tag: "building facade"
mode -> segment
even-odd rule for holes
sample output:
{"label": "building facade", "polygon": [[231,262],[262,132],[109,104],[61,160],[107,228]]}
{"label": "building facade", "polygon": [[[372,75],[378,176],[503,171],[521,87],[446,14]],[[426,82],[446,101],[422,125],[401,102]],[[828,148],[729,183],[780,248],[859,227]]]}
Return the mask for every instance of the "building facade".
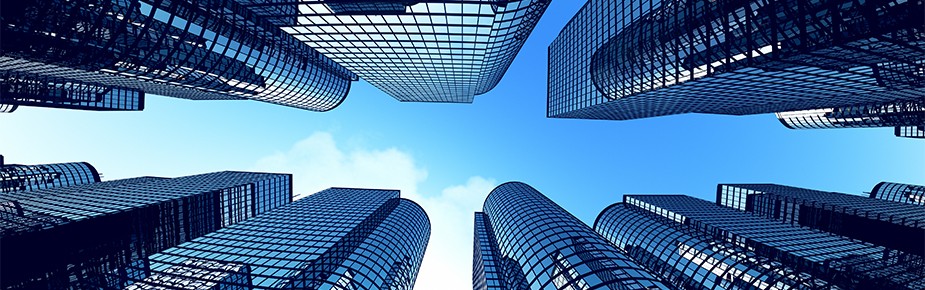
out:
{"label": "building facade", "polygon": [[[917,103],[919,108],[906,114],[921,116],[921,101],[925,98],[925,76],[920,73],[925,65],[925,45],[920,41],[925,35],[925,22],[922,18],[923,1],[867,1],[831,0],[742,1],[724,0],[647,1],[591,0],[572,18],[549,47],[548,117],[623,120],[686,113],[699,113],[741,115],[823,109],[814,113],[825,118],[810,123],[831,126],[922,126],[921,118],[893,118],[892,104]],[[799,124],[788,114],[783,114],[781,122]],[[859,117],[847,113],[863,113]]]}
{"label": "building facade", "polygon": [[781,289],[790,286],[799,289],[923,289],[925,278],[922,256],[804,226],[784,222],[741,210],[742,204],[718,202],[714,203],[682,195],[626,195],[623,203],[616,204],[603,211],[595,223],[595,229],[615,244],[624,247],[636,259],[657,272],[678,289]]}
{"label": "building facade", "polygon": [[99,173],[91,164],[84,162],[62,163],[35,165],[4,164],[2,155],[0,155],[0,194],[35,190],[54,187],[78,185],[96,182],[100,182],[101,178]]}
{"label": "building facade", "polygon": [[371,84],[400,101],[471,103],[474,96],[488,92],[498,83],[549,4],[550,0],[520,0],[436,1],[432,0],[414,1],[334,1],[328,0],[304,2],[241,0],[243,5],[287,32],[355,73]]}
{"label": "building facade", "polygon": [[473,259],[473,289],[575,289],[610,289],[643,290],[670,289],[657,278],[589,227],[530,186],[520,182],[508,182],[495,188],[486,199],[481,213],[476,213]]}
{"label": "building facade", "polygon": [[356,75],[286,33],[235,1],[93,0],[69,1],[49,1],[27,0],[5,3],[2,13],[4,39],[0,59],[0,112],[12,112],[19,106],[34,106],[94,110],[143,110],[146,93],[195,100],[255,100],[315,111],[328,111],[343,101]]}
{"label": "building facade", "polygon": [[110,273],[106,287],[134,289],[172,289],[178,287],[184,289],[368,289],[412,289],[429,239],[431,223],[422,208],[412,201],[400,198],[397,190],[330,188],[250,219],[165,250],[139,262]]}
{"label": "building facade", "polygon": [[769,219],[789,224],[818,230],[863,241],[920,256],[925,256],[925,213],[920,206],[861,196],[815,190],[772,184],[719,184],[717,192],[719,204],[724,205],[731,200],[738,199],[739,208],[744,204],[744,211]]}
{"label": "building facade", "polygon": [[107,274],[132,264],[142,263],[146,257],[214,231],[259,215],[290,202],[292,198],[291,175],[227,171],[174,178],[143,177],[0,194],[0,225],[1,259],[0,288],[9,289],[93,289],[107,279]]}
{"label": "building facade", "polygon": [[925,205],[925,186],[919,185],[906,184],[889,182],[881,182],[874,187],[870,193],[870,198],[873,198],[905,203],[920,206]]}

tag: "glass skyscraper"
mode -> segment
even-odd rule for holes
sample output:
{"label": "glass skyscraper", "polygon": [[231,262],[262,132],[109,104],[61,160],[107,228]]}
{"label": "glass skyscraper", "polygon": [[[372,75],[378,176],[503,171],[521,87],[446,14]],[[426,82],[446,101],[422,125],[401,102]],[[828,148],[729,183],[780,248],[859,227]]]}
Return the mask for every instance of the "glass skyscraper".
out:
{"label": "glass skyscraper", "polygon": [[85,162],[64,163],[33,165],[5,164],[2,155],[0,155],[0,194],[14,192],[28,191],[47,188],[76,185],[101,181],[101,176],[93,166]]}
{"label": "glass skyscraper", "polygon": [[136,289],[281,289],[336,289],[341,290],[364,289],[412,289],[430,236],[430,222],[422,208],[412,201],[400,198],[397,190],[330,188],[257,216],[163,251],[139,262],[108,274],[105,287]]}
{"label": "glass skyscraper", "polygon": [[882,126],[899,127],[924,126],[922,102],[925,97],[925,76],[921,72],[925,64],[925,23],[922,19],[923,1],[897,1],[808,0],[758,1],[706,0],[660,1],[589,0],[563,29],[549,47],[548,117],[623,120],[686,113],[702,113],[735,115],[779,113],[780,121],[792,128],[820,128]]}
{"label": "glass skyscraper", "polygon": [[290,202],[292,198],[291,174],[278,174],[227,171],[174,178],[144,177],[5,193],[0,195],[0,266],[4,270],[0,274],[0,289],[88,289],[105,282],[110,273],[144,261],[146,257],[214,231],[259,215]]}
{"label": "glass skyscraper", "polygon": [[508,182],[495,188],[486,199],[481,212],[476,212],[473,260],[473,289],[552,289],[565,290],[598,289],[641,290],[670,289],[655,276],[636,263],[623,252],[555,203],[527,184],[516,182]]}
{"label": "glass skyscraper", "polygon": [[550,0],[405,1],[383,0],[336,1],[328,0],[303,2],[247,0],[238,0],[244,6],[358,75],[371,84],[400,101],[472,103],[474,96],[488,92],[498,83],[549,4]]}
{"label": "glass skyscraper", "polygon": [[[610,206],[599,215],[595,223],[595,230],[626,251],[639,263],[658,273],[664,280],[678,289],[925,289],[925,275],[921,247],[922,225],[925,221],[917,206],[865,197],[769,184],[722,184],[718,186],[716,203],[680,195],[625,195],[623,202]],[[871,237],[868,233],[879,233],[885,237]]]}
{"label": "glass skyscraper", "polygon": [[5,2],[2,13],[2,52],[0,62],[0,112],[13,112],[19,105],[94,110],[142,110],[147,93],[196,100],[241,100],[250,99],[315,111],[331,110],[343,101],[356,75],[284,32],[277,26],[239,3],[248,1],[86,0],[73,1],[52,0],[25,0]]}

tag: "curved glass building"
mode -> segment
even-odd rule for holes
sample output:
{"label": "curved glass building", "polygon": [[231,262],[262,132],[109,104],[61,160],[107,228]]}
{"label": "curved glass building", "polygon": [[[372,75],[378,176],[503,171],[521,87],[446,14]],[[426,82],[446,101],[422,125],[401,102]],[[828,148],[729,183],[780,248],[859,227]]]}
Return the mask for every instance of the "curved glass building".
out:
{"label": "curved glass building", "polygon": [[430,236],[430,222],[424,210],[412,201],[400,198],[397,190],[330,188],[276,209],[163,251],[108,275],[104,287],[135,289],[162,289],[186,285],[203,285],[210,289],[412,289]]}
{"label": "curved glass building", "polygon": [[677,222],[685,217],[670,214],[666,217],[626,203],[616,203],[601,212],[594,224],[595,230],[620,248],[639,263],[654,272],[677,289],[691,290],[722,289],[826,289],[827,282],[802,273],[795,272],[792,268],[768,258],[760,256],[737,244],[691,228]]}
{"label": "curved glass building", "polygon": [[0,155],[0,194],[7,193],[29,191],[54,187],[78,185],[96,182],[100,182],[101,176],[93,166],[86,162],[62,163],[34,165],[4,164]]}
{"label": "curved glass building", "polygon": [[925,186],[919,185],[906,184],[889,182],[880,182],[874,187],[870,193],[870,197],[880,199],[916,205],[925,205]]}
{"label": "curved glass building", "polygon": [[608,208],[599,217],[595,224],[597,229],[617,245],[632,245],[627,251],[645,265],[672,279],[672,284],[682,289],[724,289],[728,285],[729,289],[786,289],[787,284],[802,289],[925,289],[925,276],[920,270],[924,264],[921,255],[902,251],[813,228],[787,223],[691,197],[679,195],[625,195],[623,203]]}
{"label": "curved glass building", "polygon": [[374,86],[400,101],[471,103],[475,95],[486,93],[498,83],[549,4],[550,0],[518,0],[434,1],[355,0],[351,1],[328,0],[296,2],[281,1],[237,0],[246,7],[355,73]]}
{"label": "curved glass building", "polygon": [[24,0],[5,3],[2,13],[2,30],[4,37],[0,59],[0,104],[13,107],[21,105],[94,110],[143,110],[146,93],[196,100],[238,100],[249,99],[316,111],[327,111],[339,105],[344,99],[356,75],[284,32],[277,26],[235,1],[97,0],[63,1]]}
{"label": "curved glass building", "polygon": [[[638,290],[671,289],[609,242],[555,203],[528,185],[520,182],[509,182],[496,187],[487,197],[483,206],[483,213],[476,213],[474,260],[473,271],[474,289],[576,289],[634,289]],[[478,280],[485,276],[485,281]]]}
{"label": "curved glass building", "polygon": [[923,8],[923,1],[784,0],[775,1],[699,0],[663,1],[590,0],[572,19],[549,46],[548,117],[623,120],[686,113],[702,113],[738,115],[850,107],[925,99],[925,75],[920,74],[925,64],[925,23],[920,12]]}

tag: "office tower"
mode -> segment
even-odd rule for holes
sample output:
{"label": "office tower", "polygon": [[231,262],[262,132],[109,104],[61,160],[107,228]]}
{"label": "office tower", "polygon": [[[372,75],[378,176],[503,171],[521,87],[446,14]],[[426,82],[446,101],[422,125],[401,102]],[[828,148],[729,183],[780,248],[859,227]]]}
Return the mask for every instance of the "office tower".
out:
{"label": "office tower", "polygon": [[91,164],[84,162],[46,164],[36,165],[5,164],[2,155],[0,155],[0,194],[14,192],[30,191],[39,189],[99,182],[101,178],[99,173]]}
{"label": "office tower", "polygon": [[894,135],[898,137],[919,138],[925,138],[925,126],[895,126],[894,129]]}
{"label": "office tower", "polygon": [[141,261],[148,256],[211,232],[261,214],[292,201],[291,175],[226,171],[175,178],[143,177],[0,194],[0,267],[0,289],[85,289],[101,282],[107,273]]}
{"label": "office tower", "polygon": [[735,208],[772,220],[780,221],[789,224],[820,230],[925,257],[925,210],[918,206],[879,199],[833,192],[829,192],[772,184],[719,184],[717,191],[717,200],[719,205],[728,206],[735,204]]}
{"label": "office tower", "polygon": [[586,225],[529,185],[517,182],[508,182],[495,188],[486,199],[481,213],[476,213],[473,261],[473,289],[627,289],[640,290],[669,289],[653,275],[637,264]]}
{"label": "office tower", "polygon": [[549,4],[549,0],[412,1],[384,1],[380,0],[338,1],[327,0],[306,2],[239,0],[242,5],[352,71],[374,86],[400,101],[471,103],[474,96],[488,92],[498,83]]}
{"label": "office tower", "polygon": [[[777,113],[778,120],[785,126],[792,129],[846,128],[885,127],[895,127],[897,131],[904,127],[925,126],[925,98],[916,100],[869,104],[836,108],[830,108],[783,112]],[[916,137],[914,136],[905,136],[901,134],[895,134],[901,137]]]}
{"label": "office tower", "polygon": [[94,0],[66,1],[22,0],[5,3],[2,12],[2,31],[4,38],[0,60],[0,111],[13,112],[18,105],[93,110],[142,110],[147,93],[194,100],[255,100],[315,111],[331,110],[343,101],[356,75],[282,31],[278,27],[234,1]]}
{"label": "office tower", "polygon": [[181,285],[193,289],[412,289],[430,236],[430,222],[422,208],[412,201],[400,198],[397,190],[330,188],[247,220],[155,254],[140,262],[110,273],[107,287],[134,289],[172,289]]}
{"label": "office tower", "polygon": [[726,206],[682,195],[625,195],[624,202],[607,208],[595,223],[595,229],[615,244],[625,248],[632,256],[680,289],[785,289],[787,285],[805,289],[925,289],[925,274],[922,256],[806,227],[774,220],[738,209],[736,204]]}
{"label": "office tower", "polygon": [[[891,0],[887,1],[811,0],[754,1],[706,0],[659,1],[589,0],[563,29],[549,47],[548,117],[623,120],[686,113],[699,113],[741,115],[821,109],[833,111],[825,117],[831,122],[847,117],[840,113],[863,111],[867,119],[890,119],[893,113],[886,108],[908,102],[917,103],[917,110],[905,114],[920,115],[922,100],[925,96],[925,76],[921,72],[925,63],[925,23],[922,17],[923,1]],[[921,118],[901,118],[893,122],[883,122],[881,126],[921,126]],[[781,122],[789,123],[785,115]]]}
{"label": "office tower", "polygon": [[870,198],[880,199],[922,206],[925,205],[925,186],[887,182],[880,182],[874,187],[870,193]]}

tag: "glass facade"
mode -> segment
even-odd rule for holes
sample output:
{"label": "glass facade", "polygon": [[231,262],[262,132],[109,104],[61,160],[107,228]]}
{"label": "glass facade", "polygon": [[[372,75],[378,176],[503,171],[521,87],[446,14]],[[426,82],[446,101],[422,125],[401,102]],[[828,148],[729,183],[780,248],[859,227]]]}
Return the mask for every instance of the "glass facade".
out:
{"label": "glass facade", "polygon": [[703,113],[740,115],[865,105],[925,98],[925,77],[919,72],[925,65],[924,45],[919,39],[925,36],[925,22],[920,21],[923,1],[892,0],[888,1],[821,0],[752,1],[711,0],[659,1],[590,0],[568,23],[549,47],[548,117],[561,118],[607,119],[622,120],[685,113]]}
{"label": "glass facade", "polygon": [[138,289],[167,289],[171,287],[188,287],[182,289],[198,289],[191,285],[221,285],[222,289],[329,289],[342,290],[365,289],[412,289],[429,239],[430,225],[427,215],[416,203],[399,197],[399,191],[393,190],[330,188],[258,216],[160,252],[138,263],[110,273],[107,287]]}
{"label": "glass facade", "polygon": [[84,162],[34,165],[4,164],[0,161],[0,194],[36,190],[40,189],[83,184],[96,182],[100,182],[100,175],[94,167],[88,163]]}
{"label": "glass facade", "polygon": [[275,25],[234,1],[103,0],[61,1],[24,0],[7,3],[2,12],[4,40],[0,57],[0,104],[37,106],[94,110],[142,110],[145,93],[197,100],[229,100],[250,99],[315,111],[330,110],[341,103],[356,75],[291,36],[284,33]]}
{"label": "glass facade", "polygon": [[898,126],[894,128],[894,135],[898,137],[916,138],[925,139],[925,126]]}
{"label": "glass facade", "polygon": [[301,2],[281,1],[238,0],[246,7],[355,73],[371,84],[400,101],[471,103],[474,96],[488,92],[498,83],[549,4],[550,0],[526,0],[420,1],[370,0],[348,1],[325,0]]}
{"label": "glass facade", "polygon": [[796,272],[786,265],[761,256],[721,236],[699,231],[688,224],[678,222],[677,218],[669,218],[627,203],[617,203],[603,210],[595,222],[594,229],[623,250],[637,262],[656,273],[665,281],[676,289],[690,290],[723,289],[731,290],[774,289],[834,289],[827,283],[805,273]]}
{"label": "glass facade", "polygon": [[905,184],[889,182],[880,182],[874,187],[870,193],[870,197],[880,199],[922,206],[925,205],[925,186],[919,185]]}
{"label": "glass facade", "polygon": [[[552,289],[563,290],[596,289],[642,290],[669,289],[654,275],[636,263],[589,227],[527,184],[516,182],[509,182],[496,187],[487,197],[483,206],[483,213],[476,213],[475,240],[473,274],[475,278],[486,277],[486,281],[474,281],[474,289]],[[485,284],[487,288],[478,288]]]}
{"label": "glass facade", "polygon": [[[731,245],[733,252],[724,253],[723,247],[714,247],[705,253],[687,248],[693,244],[682,247],[695,259],[707,259],[706,263],[717,266],[723,255],[730,256],[724,261],[733,261],[754,255],[755,267],[766,268],[766,283],[784,281],[771,275],[775,274],[798,280],[807,288],[820,289],[925,289],[925,273],[921,272],[925,265],[921,256],[818,230],[785,223],[695,198],[681,195],[628,195],[624,197],[624,204],[652,213],[647,215],[684,232],[694,232],[703,237],[713,237],[711,242]],[[665,251],[664,247],[675,245],[680,246],[683,239],[670,242],[648,240],[644,238],[638,246],[656,257]],[[628,243],[640,238],[620,235],[618,230],[603,235],[618,239],[615,244]],[[604,225],[613,221],[599,221],[598,229],[607,229],[619,227],[636,227],[633,225]],[[707,271],[698,269],[701,274],[694,274],[693,281],[703,281]],[[660,233],[651,233],[648,237],[659,237]]]}
{"label": "glass facade", "polygon": [[[717,195],[731,194],[740,200],[739,204],[745,203],[745,211],[773,220],[832,233],[921,256],[925,255],[925,212],[918,206],[879,199],[833,192],[829,192],[772,184],[719,184]],[[733,198],[721,198],[720,201],[726,201]]]}
{"label": "glass facade", "polygon": [[288,203],[292,200],[291,175],[226,171],[175,178],[145,177],[0,194],[0,240],[3,259],[0,286],[5,289],[77,289],[92,288],[104,281],[107,273],[140,261],[145,257]]}

